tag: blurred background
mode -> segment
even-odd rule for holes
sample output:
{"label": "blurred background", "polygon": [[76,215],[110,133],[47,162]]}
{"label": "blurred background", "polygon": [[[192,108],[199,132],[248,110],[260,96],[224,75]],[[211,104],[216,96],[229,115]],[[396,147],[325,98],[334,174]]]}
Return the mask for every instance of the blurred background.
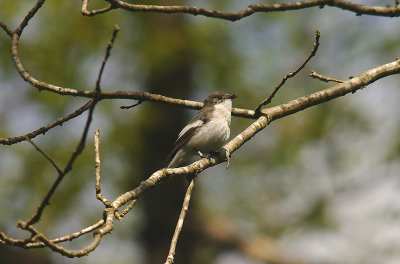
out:
{"label": "blurred background", "polygon": [[[209,169],[199,175],[192,200],[176,252],[176,263],[252,264],[265,263],[378,263],[392,264],[400,262],[400,76],[390,76],[360,91],[276,121],[234,153],[229,170],[222,164]],[[321,30],[321,45],[317,54],[300,74],[287,82],[272,102],[272,106],[333,86],[308,77],[311,69],[324,75],[344,80],[400,57],[400,19],[356,15],[351,12],[329,7],[274,13],[257,13],[236,22],[186,15],[143,14],[117,10],[93,17],[80,15],[81,1],[47,1],[22,34],[19,52],[26,68],[37,79],[60,86],[83,90],[92,90],[115,23],[121,28],[103,76],[102,89],[106,91],[145,91],[178,98],[202,101],[207,94],[219,90],[240,95],[234,102],[235,107],[254,109],[273,89],[287,72],[296,69],[310,53],[317,29]],[[103,206],[95,199],[93,135],[98,128],[101,132],[102,187],[105,197],[112,200],[120,194],[137,186],[139,182],[161,167],[181,128],[197,112],[167,105],[147,102],[129,110],[120,110],[120,106],[136,103],[129,100],[104,100],[97,105],[85,150],[57,190],[37,227],[51,238],[65,235],[92,224],[102,217]],[[46,248],[28,250],[0,245],[0,263],[97,263],[164,263],[187,185],[186,179],[172,179],[145,193],[123,222],[116,223],[112,235],[107,235],[95,251],[80,259],[68,259]],[[11,236],[26,238],[28,234],[16,228],[16,223],[31,216],[57,176],[56,171],[28,142],[0,147],[0,230]],[[9,37],[2,30],[0,38],[0,137],[19,136],[37,129],[83,105],[88,100],[38,91],[22,80],[11,61]],[[87,117],[86,113],[34,139],[61,167],[65,165],[80,137]],[[1,0],[0,19],[14,29],[36,1],[26,0]],[[277,3],[285,1],[215,1],[185,1],[184,4],[228,11],[241,10],[251,3]],[[253,121],[233,116],[231,133],[234,137]],[[89,235],[64,246],[71,249],[78,249],[88,244],[93,237]],[[351,1],[383,6],[394,5],[395,1]],[[104,7],[103,0],[90,0],[91,8]],[[184,2],[167,1],[170,5]]]}

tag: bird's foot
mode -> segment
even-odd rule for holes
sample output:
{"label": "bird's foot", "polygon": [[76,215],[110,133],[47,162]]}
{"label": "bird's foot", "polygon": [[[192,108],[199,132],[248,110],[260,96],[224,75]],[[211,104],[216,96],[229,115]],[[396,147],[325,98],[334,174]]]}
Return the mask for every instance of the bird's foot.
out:
{"label": "bird's foot", "polygon": [[228,169],[230,164],[230,160],[231,154],[227,149],[223,148],[222,147],[219,151],[215,152],[211,152],[209,156],[204,155],[201,151],[197,151],[197,154],[202,158],[212,159],[213,157],[211,156],[218,156],[218,157],[227,161],[226,169]]}
{"label": "bird's foot", "polygon": [[205,158],[210,159],[212,158],[211,155],[209,156],[204,155],[201,151],[197,151],[197,153],[201,158]]}

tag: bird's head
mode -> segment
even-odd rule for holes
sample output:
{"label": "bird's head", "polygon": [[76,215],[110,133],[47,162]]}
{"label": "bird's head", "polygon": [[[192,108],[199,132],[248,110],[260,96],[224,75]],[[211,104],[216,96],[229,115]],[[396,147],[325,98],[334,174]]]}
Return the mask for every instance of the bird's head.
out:
{"label": "bird's head", "polygon": [[231,100],[237,97],[237,95],[235,94],[228,94],[223,92],[217,91],[213,93],[207,96],[207,97],[204,101],[204,106],[213,106],[222,103],[227,100]]}

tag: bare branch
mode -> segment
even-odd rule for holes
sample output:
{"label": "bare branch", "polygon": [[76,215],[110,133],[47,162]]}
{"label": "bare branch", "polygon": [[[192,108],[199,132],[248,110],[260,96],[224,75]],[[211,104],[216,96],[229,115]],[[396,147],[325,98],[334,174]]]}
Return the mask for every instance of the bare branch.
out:
{"label": "bare branch", "polygon": [[192,179],[187,189],[182,207],[178,220],[174,233],[171,243],[170,248],[167,259],[166,258],[165,264],[170,264],[174,263],[174,258],[176,247],[180,233],[182,229],[185,217],[188,210],[189,205],[193,188],[194,186],[194,179]]}
{"label": "bare branch", "polygon": [[137,199],[135,199],[131,201],[121,213],[117,212],[115,213],[115,217],[119,220],[121,221],[124,216],[131,210],[136,203],[137,201]]}
{"label": "bare branch", "polygon": [[[97,229],[104,224],[104,220],[102,219],[97,222],[96,223],[81,230],[62,237],[57,238],[50,240],[53,243],[59,243],[69,241],[71,241],[81,236],[82,235],[92,232]],[[24,240],[20,240],[19,243],[22,243],[24,248],[39,248],[46,247],[46,245],[42,242],[38,242],[26,243]],[[0,237],[1,239],[1,235],[0,233]]]}
{"label": "bare branch", "polygon": [[[70,241],[79,237],[82,235],[92,232],[97,229],[104,224],[104,220],[102,219],[100,220],[94,224],[88,227],[74,233],[69,234],[69,235],[54,239],[50,240],[53,243],[59,243],[67,241]],[[43,243],[38,242],[40,243],[33,243],[29,244],[29,242],[26,246],[29,248],[36,247],[43,247],[46,245]]]}
{"label": "bare branch", "polygon": [[1,21],[0,22],[0,27],[11,37],[14,32],[4,23]]}
{"label": "bare branch", "polygon": [[103,195],[101,191],[100,180],[101,182],[101,166],[100,153],[99,149],[100,141],[99,139],[100,133],[98,129],[95,133],[94,143],[95,147],[95,166],[96,174],[95,172],[96,178],[96,182],[95,186],[96,192],[96,198],[103,203],[106,207],[110,207],[111,205],[110,201],[103,197]]}
{"label": "bare branch", "polygon": [[[400,73],[400,59],[396,61],[371,69],[347,81],[327,89],[305,96],[299,98],[277,106],[265,109],[266,115],[260,117],[241,133],[234,138],[223,147],[227,151],[229,155],[241,147],[246,142],[267,126],[272,121],[295,113],[302,110],[350,93],[354,93],[358,90],[365,87],[369,84],[387,76]],[[204,158],[185,167],[170,169],[162,169],[154,173],[146,180],[140,183],[138,187],[119,196],[116,200],[112,202],[113,208],[117,210],[121,206],[127,202],[137,198],[145,191],[156,186],[160,182],[172,175],[184,175],[197,174],[209,167],[223,162],[225,158],[218,157],[214,158]]]}
{"label": "bare branch", "polygon": [[396,7],[389,7],[373,6],[358,4],[342,0],[312,0],[289,3],[273,4],[252,4],[240,11],[236,12],[225,12],[217,10],[212,10],[191,6],[181,6],[177,5],[173,6],[161,5],[148,5],[132,4],[117,0],[104,0],[112,5],[106,9],[108,10],[102,9],[89,12],[89,14],[83,13],[85,15],[94,15],[106,12],[114,8],[119,8],[134,12],[148,12],[172,14],[175,13],[182,13],[194,15],[200,15],[208,17],[222,19],[231,21],[235,21],[251,15],[257,12],[279,12],[284,11],[305,9],[306,8],[330,6],[353,12],[357,15],[369,15],[389,17],[396,17],[400,16],[400,10],[397,5]]}
{"label": "bare branch", "polygon": [[332,82],[343,83],[344,81],[336,79],[335,79],[321,75],[315,72],[316,71],[311,71],[311,72],[310,76],[315,79],[318,79],[325,82],[330,82],[330,81]]}
{"label": "bare branch", "polygon": [[319,41],[320,35],[320,31],[318,30],[317,29],[316,34],[314,46],[310,54],[300,67],[294,72],[289,72],[285,75],[281,81],[275,88],[271,94],[259,104],[255,110],[255,114],[260,114],[261,108],[265,105],[269,104],[275,95],[288,79],[293,77],[299,72],[300,72],[316,53],[318,49],[320,43]]}
{"label": "bare branch", "polygon": [[81,12],[84,15],[89,16],[93,16],[95,15],[104,13],[109,11],[114,8],[112,7],[114,6],[110,5],[107,7],[102,9],[90,11],[87,10],[88,4],[88,0],[83,0]]}
{"label": "bare branch", "polygon": [[106,51],[106,53],[103,59],[96,83],[96,90],[95,90],[97,93],[100,92],[101,88],[100,89],[100,84],[105,65],[110,55],[111,50],[113,46],[115,40],[120,29],[116,24],[114,27],[114,28],[111,40],[110,41],[107,46]]}
{"label": "bare branch", "polygon": [[139,100],[138,102],[132,105],[128,106],[120,106],[120,109],[124,109],[125,111],[125,109],[129,109],[137,106],[141,104],[143,102]]}
{"label": "bare branch", "polygon": [[62,117],[45,126],[38,129],[34,131],[24,135],[10,138],[0,138],[0,144],[7,145],[11,145],[26,140],[26,138],[28,138],[32,139],[41,134],[45,135],[44,134],[51,129],[59,125],[61,126],[64,123],[80,115],[84,112],[90,108],[93,103],[93,101],[91,100],[81,107],[72,113]]}
{"label": "bare branch", "polygon": [[46,152],[45,152],[36,144],[27,136],[26,135],[26,140],[34,146],[36,150],[40,152],[53,166],[57,171],[59,175],[60,173],[61,175],[62,171],[58,166],[51,158]]}
{"label": "bare branch", "polygon": [[38,0],[35,5],[28,13],[24,18],[22,22],[20,24],[15,31],[15,34],[19,36],[20,36],[25,27],[29,24],[28,23],[30,20],[42,6],[44,4],[45,0]]}
{"label": "bare branch", "polygon": [[24,229],[28,230],[33,236],[33,240],[37,240],[41,241],[44,245],[48,247],[54,251],[59,253],[62,255],[69,257],[80,257],[86,255],[90,252],[94,250],[99,244],[103,235],[101,232],[96,232],[94,235],[94,239],[90,245],[81,250],[67,250],[48,239],[43,233],[41,233],[32,226],[31,225],[27,226],[24,226],[24,223],[19,223],[19,226]]}

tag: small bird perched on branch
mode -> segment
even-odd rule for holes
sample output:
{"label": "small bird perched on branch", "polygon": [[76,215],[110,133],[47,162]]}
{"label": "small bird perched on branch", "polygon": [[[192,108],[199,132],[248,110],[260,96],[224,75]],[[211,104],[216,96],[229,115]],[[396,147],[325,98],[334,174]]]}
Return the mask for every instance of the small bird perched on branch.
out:
{"label": "small bird perched on branch", "polygon": [[220,149],[227,141],[230,135],[231,112],[232,106],[232,99],[236,98],[237,94],[229,94],[218,91],[209,95],[204,101],[204,106],[182,130],[179,134],[175,144],[175,146],[167,158],[166,165],[169,168],[179,167],[184,162],[197,154],[203,158],[205,157],[203,153],[213,153]]}

